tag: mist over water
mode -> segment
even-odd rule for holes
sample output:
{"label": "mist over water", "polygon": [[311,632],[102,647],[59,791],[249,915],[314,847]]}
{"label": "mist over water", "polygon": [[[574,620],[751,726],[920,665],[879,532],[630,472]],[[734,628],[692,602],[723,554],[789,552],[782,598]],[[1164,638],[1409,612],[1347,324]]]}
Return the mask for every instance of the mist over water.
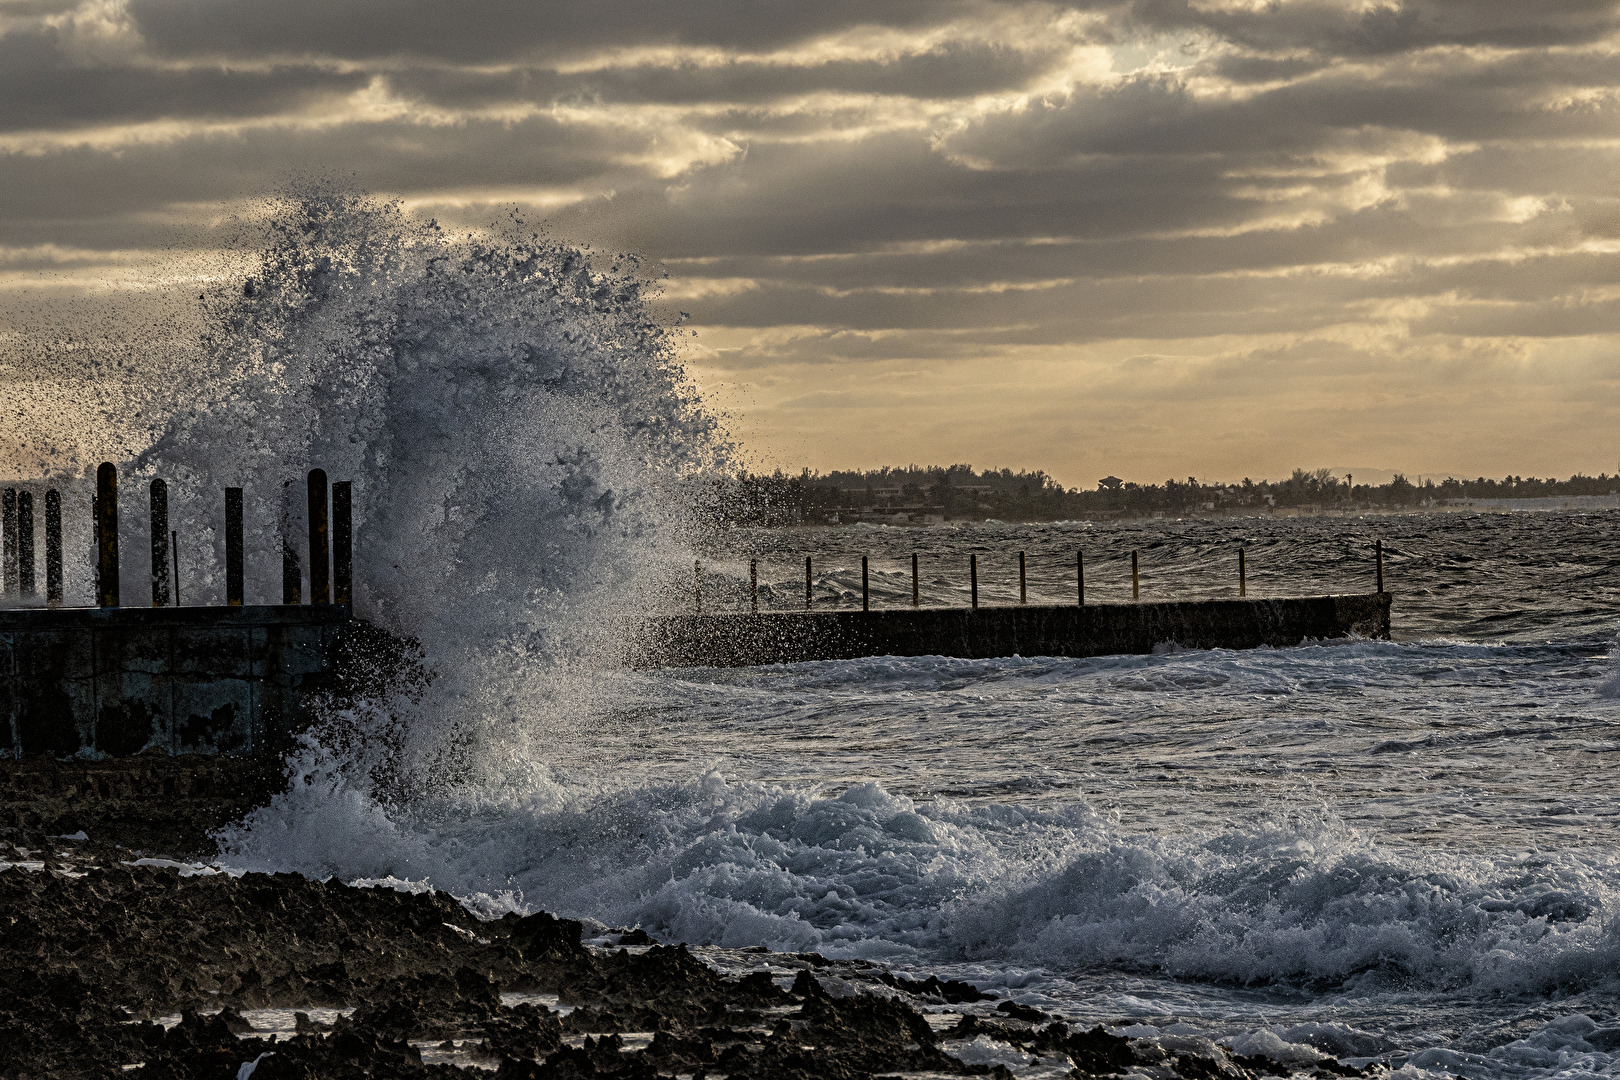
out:
{"label": "mist over water", "polygon": [[[455,237],[356,193],[314,184],[273,205],[258,253],[206,301],[207,334],[169,392],[170,410],[130,475],[163,475],[180,491],[248,490],[250,581],[275,586],[283,513],[297,532],[305,469],[356,482],[356,604],[362,615],[422,640],[433,686],[328,718],[298,748],[290,789],[218,839],[226,865],[450,890],[480,912],[545,909],[694,943],[817,950],[962,976],[1073,1016],[1168,1040],[1213,1038],[1301,1063],[1320,1052],[1466,1076],[1613,1075],[1619,1051],[1615,666],[1611,658],[1620,514],[1154,522],[761,532],[726,528],[710,482],[729,462],[725,434],[681,373],[676,341],[636,267],[511,228],[497,237]],[[924,603],[961,603],[969,553],[979,553],[985,599],[1013,602],[1015,551],[1028,551],[1032,601],[1071,602],[1073,551],[1086,549],[1090,599],[1124,599],[1129,551],[1143,552],[1144,597],[1230,595],[1236,546],[1248,549],[1251,595],[1370,589],[1372,535],[1386,538],[1398,640],[1080,660],[883,658],[748,669],[627,672],[609,665],[613,614],[684,606],[698,557],[711,603],[744,605],[748,557],[760,557],[767,606],[802,604],[803,555],[815,555],[817,604],[858,604],[859,556],[871,556],[878,603],[909,603],[909,551],[924,551]],[[190,596],[208,603],[219,583],[203,578]]]}

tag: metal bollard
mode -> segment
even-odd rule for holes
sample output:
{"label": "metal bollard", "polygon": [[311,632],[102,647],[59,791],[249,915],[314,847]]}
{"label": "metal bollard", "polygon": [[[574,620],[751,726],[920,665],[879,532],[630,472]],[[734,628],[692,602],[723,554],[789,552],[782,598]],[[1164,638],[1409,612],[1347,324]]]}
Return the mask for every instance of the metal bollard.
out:
{"label": "metal bollard", "polygon": [[18,497],[18,576],[19,590],[23,595],[31,597],[37,595],[35,566],[35,530],[33,494],[23,490]]}
{"label": "metal bollard", "polygon": [[6,488],[0,495],[0,578],[3,582],[3,593],[10,594],[17,592],[18,567],[17,544],[17,492],[15,488]]}
{"label": "metal bollard", "polygon": [[1138,552],[1133,550],[1131,556],[1131,568],[1132,578],[1133,600],[1139,599],[1140,592],[1139,587],[1138,560]]}
{"label": "metal bollard", "polygon": [[1375,543],[1376,571],[1376,591],[1381,595],[1384,591],[1383,554],[1381,538],[1376,538]]}
{"label": "metal bollard", "polygon": [[920,606],[919,560],[918,554],[914,552],[911,557],[912,569],[912,605],[915,609]]}
{"label": "metal bollard", "polygon": [[59,492],[55,489],[47,489],[45,496],[45,533],[46,589],[47,603],[52,606],[59,606],[63,598],[63,560],[61,522],[61,501]]}
{"label": "metal bollard", "polygon": [[1246,597],[1246,570],[1245,553],[1244,549],[1240,547],[1238,554],[1239,584],[1239,593],[1240,597]]}
{"label": "metal bollard", "polygon": [[117,469],[111,462],[104,462],[98,467],[95,509],[97,559],[97,601],[99,607],[119,607],[120,596],[118,536]]}
{"label": "metal bollard", "polygon": [[1077,606],[1083,607],[1085,603],[1085,584],[1084,573],[1083,550],[1077,550],[1076,564],[1077,570]]}
{"label": "metal bollard", "polygon": [[317,468],[309,471],[307,478],[307,521],[310,567],[310,605],[325,605],[331,603],[330,571],[330,528],[328,510],[328,485],[327,476],[323,469]]}
{"label": "metal bollard", "polygon": [[332,529],[331,541],[333,565],[332,569],[333,603],[341,605],[353,605],[353,579],[352,566],[353,546],[352,523],[352,481],[333,482],[331,489]]}
{"label": "metal bollard", "polygon": [[976,554],[970,554],[970,581],[971,607],[976,610],[978,606],[978,588],[977,559]]}
{"label": "metal bollard", "polygon": [[750,565],[751,613],[757,614],[759,609],[759,594],[757,564],[757,559],[750,558]]}
{"label": "metal bollard", "polygon": [[1027,605],[1026,568],[1026,556],[1024,551],[1019,551],[1019,566],[1020,606]]}
{"label": "metal bollard", "polygon": [[164,479],[153,479],[149,486],[150,536],[152,607],[164,607],[170,604],[170,540],[168,524],[167,487]]}
{"label": "metal bollard", "polygon": [[862,611],[869,611],[869,588],[868,565],[868,557],[863,555],[861,559],[862,583]]}
{"label": "metal bollard", "polygon": [[810,556],[806,556],[805,561],[805,611],[811,610],[813,597],[812,590],[812,560]]}

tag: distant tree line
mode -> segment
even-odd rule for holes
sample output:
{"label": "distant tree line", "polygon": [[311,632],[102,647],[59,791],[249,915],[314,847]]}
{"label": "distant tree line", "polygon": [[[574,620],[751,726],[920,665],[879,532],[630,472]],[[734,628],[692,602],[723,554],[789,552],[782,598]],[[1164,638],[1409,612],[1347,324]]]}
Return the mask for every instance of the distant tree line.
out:
{"label": "distant tree line", "polygon": [[1414,483],[1399,473],[1386,484],[1348,483],[1325,469],[1295,471],[1282,481],[1244,479],[1237,483],[1166,479],[1162,484],[1140,484],[1109,476],[1099,480],[1096,489],[1064,488],[1043,471],[977,470],[965,463],[949,466],[910,466],[866,471],[743,473],[730,482],[731,517],[739,523],[771,525],[890,519],[902,513],[913,519],[1046,521],[1083,518],[1100,519],[1161,514],[1237,513],[1282,508],[1357,510],[1438,506],[1459,500],[1610,495],[1620,488],[1620,477],[1576,475],[1566,480],[1519,477],[1432,480]]}

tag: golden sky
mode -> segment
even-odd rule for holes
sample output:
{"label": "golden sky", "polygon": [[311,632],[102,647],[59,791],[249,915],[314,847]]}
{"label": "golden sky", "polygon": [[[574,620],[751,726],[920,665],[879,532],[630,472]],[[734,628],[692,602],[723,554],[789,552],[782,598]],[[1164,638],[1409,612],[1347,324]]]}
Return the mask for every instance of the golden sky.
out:
{"label": "golden sky", "polygon": [[518,205],[557,236],[642,253],[668,269],[666,304],[691,315],[691,366],[762,464],[830,469],[916,462],[1042,468],[1076,486],[1110,473],[1130,478],[1279,476],[1299,465],[1498,475],[1617,471],[1620,391],[1620,10],[1615,3],[1503,0],[1099,0],[1075,5],[946,0],[531,2],[527,0],[0,0],[0,310],[27,311],[41,292],[133,288],[146,265],[215,246],[229,213],[297,175],[340,176],[452,225],[482,226]]}

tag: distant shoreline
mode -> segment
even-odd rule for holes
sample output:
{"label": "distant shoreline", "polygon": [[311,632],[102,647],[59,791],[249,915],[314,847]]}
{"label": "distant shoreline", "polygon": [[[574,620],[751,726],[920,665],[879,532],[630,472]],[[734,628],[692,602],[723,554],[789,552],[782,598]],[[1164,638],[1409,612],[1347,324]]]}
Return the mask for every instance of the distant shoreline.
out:
{"label": "distant shoreline", "polygon": [[1053,524],[1064,522],[1106,523],[1119,521],[1261,519],[1327,517],[1332,518],[1385,517],[1445,514],[1500,514],[1620,510],[1620,496],[1576,496],[1564,498],[1483,500],[1427,506],[1293,507],[1262,508],[1250,507],[1188,511],[1108,511],[1070,515],[1059,518],[1005,518],[958,515],[943,517],[934,514],[929,521],[899,520],[907,515],[862,514],[849,520],[789,523],[773,527],[788,529],[844,528],[859,524],[917,528],[998,522],[1008,524]]}

